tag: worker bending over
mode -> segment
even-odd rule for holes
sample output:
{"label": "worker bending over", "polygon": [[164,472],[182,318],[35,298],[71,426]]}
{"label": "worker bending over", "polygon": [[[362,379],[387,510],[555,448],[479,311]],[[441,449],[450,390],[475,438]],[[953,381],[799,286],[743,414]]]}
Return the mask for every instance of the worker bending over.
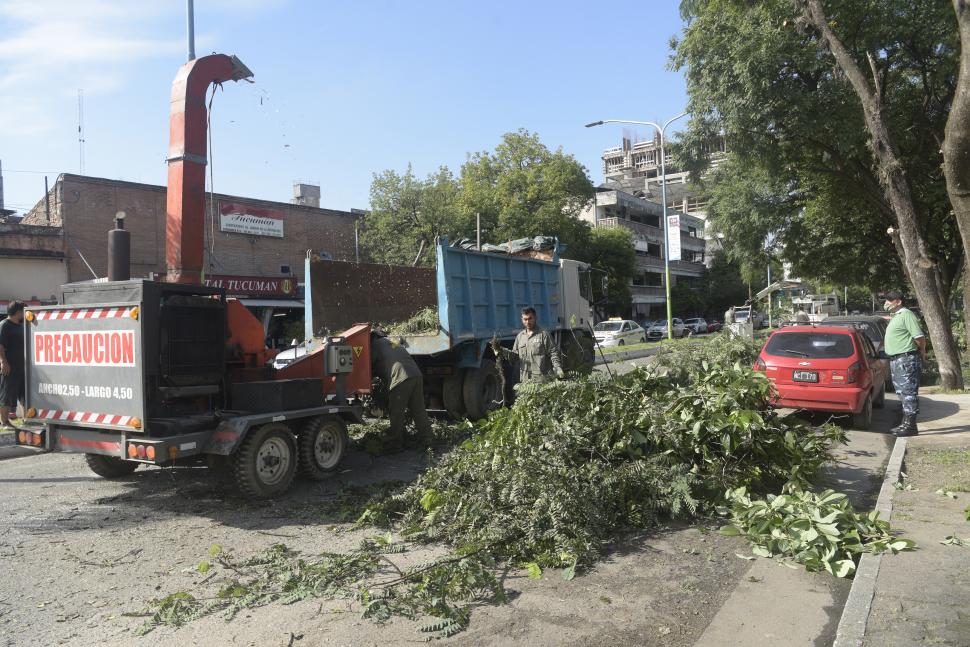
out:
{"label": "worker bending over", "polygon": [[404,347],[394,344],[385,337],[377,333],[371,333],[371,350],[372,370],[388,387],[388,406],[390,422],[389,442],[403,444],[408,412],[414,421],[418,440],[427,440],[431,434],[431,422],[425,408],[422,374],[418,366]]}

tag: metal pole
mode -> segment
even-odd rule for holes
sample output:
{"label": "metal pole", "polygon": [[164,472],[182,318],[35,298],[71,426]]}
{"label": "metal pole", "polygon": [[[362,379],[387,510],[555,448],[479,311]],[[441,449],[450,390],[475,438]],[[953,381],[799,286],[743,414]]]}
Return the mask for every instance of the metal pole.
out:
{"label": "metal pole", "polygon": [[355,218],[355,254],[355,262],[359,264],[360,263],[359,252],[359,220]]}
{"label": "metal pole", "polygon": [[48,178],[45,174],[44,182],[45,186],[45,210],[47,225],[50,226],[51,224],[51,217],[50,206],[49,193]]}
{"label": "metal pole", "polygon": [[194,27],[194,4],[193,0],[187,0],[187,36],[188,60],[190,61],[195,59]]}
{"label": "metal pole", "polygon": [[771,259],[769,255],[768,260],[767,274],[768,290],[768,304],[767,308],[768,314],[768,327],[771,328],[772,326],[772,315],[771,284],[771,270],[770,263]]}
{"label": "metal pole", "polygon": [[665,272],[666,303],[668,340],[673,340],[672,329],[672,312],[669,259],[669,230],[667,216],[666,181],[665,174],[665,155],[664,134],[665,124],[664,128],[659,129],[660,137],[661,167],[662,209],[664,228],[664,250]]}
{"label": "metal pole", "polygon": [[481,228],[480,213],[476,213],[476,232],[477,250],[481,252]]}

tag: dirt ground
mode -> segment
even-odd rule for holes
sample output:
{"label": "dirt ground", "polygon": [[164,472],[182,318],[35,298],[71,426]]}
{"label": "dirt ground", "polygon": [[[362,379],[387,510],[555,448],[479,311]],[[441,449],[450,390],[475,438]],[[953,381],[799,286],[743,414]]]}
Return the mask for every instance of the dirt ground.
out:
{"label": "dirt ground", "polygon": [[[418,451],[377,458],[357,450],[348,457],[345,471],[324,484],[299,481],[284,499],[255,505],[234,498],[228,488],[204,468],[145,469],[122,481],[105,481],[91,474],[79,455],[46,454],[0,461],[0,569],[0,645],[296,645],[398,645],[426,641],[419,622],[396,618],[382,625],[360,617],[360,606],[348,601],[311,600],[289,605],[275,604],[243,612],[228,622],[220,616],[210,616],[177,628],[161,627],[140,638],[133,633],[145,619],[128,615],[143,612],[148,601],[182,590],[198,594],[206,577],[209,584],[230,577],[218,567],[203,575],[194,570],[213,543],[241,557],[251,556],[279,542],[306,555],[351,549],[375,530],[351,531],[336,500],[347,487],[382,481],[409,480],[423,468],[427,457]],[[468,645],[641,645],[684,646],[693,644],[727,596],[744,577],[750,563],[735,556],[749,552],[739,538],[726,538],[699,526],[668,528],[622,541],[594,569],[569,582],[553,571],[534,581],[515,571],[504,581],[511,600],[507,605],[475,608],[468,630],[442,643]]]}

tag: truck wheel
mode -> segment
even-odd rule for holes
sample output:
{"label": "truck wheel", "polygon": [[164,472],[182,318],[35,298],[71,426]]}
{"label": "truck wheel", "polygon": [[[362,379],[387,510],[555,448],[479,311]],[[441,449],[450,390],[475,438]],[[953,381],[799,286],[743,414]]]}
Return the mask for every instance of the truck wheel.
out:
{"label": "truck wheel", "polygon": [[456,420],[461,420],[465,418],[466,414],[465,406],[463,398],[463,385],[465,374],[464,369],[459,369],[456,374],[448,376],[443,379],[442,390],[442,398],[445,408],[451,417]]}
{"label": "truck wheel", "polygon": [[326,415],[314,418],[308,422],[298,439],[299,462],[301,473],[313,480],[325,480],[336,469],[345,454],[347,446],[347,435],[345,423],[339,417]]}
{"label": "truck wheel", "polygon": [[233,471],[237,487],[244,496],[255,499],[269,498],[282,493],[288,489],[295,476],[297,465],[297,451],[295,439],[288,426],[278,423],[271,423],[262,426],[249,433],[236,453],[233,457]]}
{"label": "truck wheel", "polygon": [[130,475],[139,467],[139,463],[132,461],[126,461],[117,457],[94,454],[86,454],[85,457],[88,467],[96,474],[104,478],[109,479],[119,478]]}
{"label": "truck wheel", "polygon": [[871,393],[867,395],[860,412],[853,415],[853,428],[859,430],[867,430],[870,428],[872,420],[872,415],[873,401]]}
{"label": "truck wheel", "polygon": [[480,367],[469,369],[466,373],[463,385],[463,398],[467,417],[473,421],[485,418],[489,411],[495,410],[503,406],[504,398],[502,380],[494,360],[484,358]]}

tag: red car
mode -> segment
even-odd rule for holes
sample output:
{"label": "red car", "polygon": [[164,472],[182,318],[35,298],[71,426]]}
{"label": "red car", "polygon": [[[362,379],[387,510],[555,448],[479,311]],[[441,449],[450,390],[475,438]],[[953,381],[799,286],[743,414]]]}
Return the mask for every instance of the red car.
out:
{"label": "red car", "polygon": [[723,326],[721,322],[717,320],[713,320],[708,323],[708,333],[712,333],[717,332],[721,330]]}
{"label": "red car", "polygon": [[887,362],[881,361],[876,350],[866,335],[853,328],[819,325],[782,327],[770,335],[753,368],[766,374],[773,383],[777,392],[775,407],[851,413],[854,417],[853,427],[866,430],[871,426],[872,407],[881,408],[884,404],[888,369]]}

